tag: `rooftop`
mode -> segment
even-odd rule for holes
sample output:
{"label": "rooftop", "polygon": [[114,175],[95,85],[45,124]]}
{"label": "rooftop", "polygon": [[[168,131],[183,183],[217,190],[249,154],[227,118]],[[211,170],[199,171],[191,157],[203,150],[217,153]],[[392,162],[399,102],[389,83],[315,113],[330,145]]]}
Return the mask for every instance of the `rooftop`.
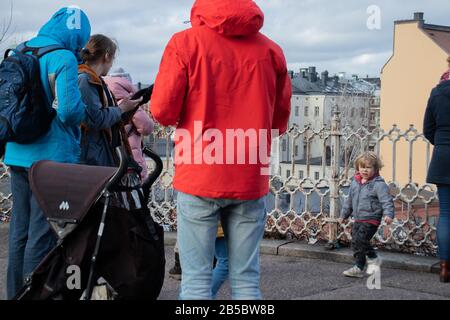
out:
{"label": "rooftop", "polygon": [[395,21],[395,24],[400,24],[418,22],[419,27],[445,51],[450,55],[450,26],[445,26],[430,24],[425,24],[424,13],[422,12],[417,12],[413,14],[413,19],[405,20],[401,20]]}
{"label": "rooftop", "polygon": [[359,96],[372,95],[374,91],[379,90],[380,86],[380,78],[359,78],[356,76],[352,76],[352,78],[348,79],[341,72],[341,76],[336,75],[329,78],[328,71],[321,72],[321,77],[319,78],[315,67],[310,67],[306,69],[300,69],[300,73],[294,73],[294,71],[290,71],[293,93],[303,95],[341,95],[345,92],[346,95]]}

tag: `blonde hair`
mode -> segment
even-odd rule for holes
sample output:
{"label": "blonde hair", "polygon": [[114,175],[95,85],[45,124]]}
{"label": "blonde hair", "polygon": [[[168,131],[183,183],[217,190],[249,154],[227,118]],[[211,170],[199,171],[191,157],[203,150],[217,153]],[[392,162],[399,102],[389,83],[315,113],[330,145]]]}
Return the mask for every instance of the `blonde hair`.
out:
{"label": "blonde hair", "polygon": [[371,152],[369,151],[363,153],[357,157],[354,163],[355,168],[358,172],[360,168],[361,167],[365,167],[367,163],[372,166],[373,166],[376,172],[379,172],[383,167],[384,166],[381,160],[375,152]]}

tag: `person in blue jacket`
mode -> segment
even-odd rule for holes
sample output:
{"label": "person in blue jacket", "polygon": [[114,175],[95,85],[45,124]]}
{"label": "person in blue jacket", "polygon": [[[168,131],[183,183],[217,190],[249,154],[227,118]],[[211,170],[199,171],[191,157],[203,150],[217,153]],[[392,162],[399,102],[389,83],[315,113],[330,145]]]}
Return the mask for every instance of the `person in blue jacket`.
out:
{"label": "person in blue jacket", "polygon": [[4,163],[10,167],[11,187],[13,202],[12,214],[9,229],[9,241],[7,283],[7,298],[11,300],[22,287],[26,278],[35,268],[45,256],[56,244],[56,238],[49,226],[36,200],[31,191],[28,176],[28,172],[33,163],[42,160],[48,160],[65,163],[78,163],[80,155],[80,124],[85,118],[85,106],[82,100],[78,86],[78,67],[79,53],[90,37],[91,29],[89,19],[83,11],[77,8],[60,8],[40,30],[36,37],[27,42],[28,47],[43,47],[51,45],[59,45],[66,49],[52,52],[40,58],[40,75],[47,102],[53,105],[57,112],[48,132],[33,143],[27,144],[7,143]]}

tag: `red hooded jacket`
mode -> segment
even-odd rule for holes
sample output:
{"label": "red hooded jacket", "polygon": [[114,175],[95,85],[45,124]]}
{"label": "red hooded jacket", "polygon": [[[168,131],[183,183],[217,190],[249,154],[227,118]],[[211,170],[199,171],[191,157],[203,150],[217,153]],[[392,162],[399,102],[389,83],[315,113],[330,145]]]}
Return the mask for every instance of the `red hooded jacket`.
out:
{"label": "red hooded jacket", "polygon": [[[270,129],[278,129],[280,134],[286,132],[290,113],[291,85],[282,48],[258,31],[263,27],[264,16],[259,7],[251,0],[196,0],[191,12],[192,28],[176,34],[172,37],[165,50],[155,84],[151,104],[152,116],[164,126],[177,125],[176,139],[174,188],[185,193],[204,197],[249,200],[257,199],[269,193],[268,174],[261,171],[269,166],[266,158],[270,153],[272,135]],[[241,136],[241,140],[233,138],[233,134]]]}

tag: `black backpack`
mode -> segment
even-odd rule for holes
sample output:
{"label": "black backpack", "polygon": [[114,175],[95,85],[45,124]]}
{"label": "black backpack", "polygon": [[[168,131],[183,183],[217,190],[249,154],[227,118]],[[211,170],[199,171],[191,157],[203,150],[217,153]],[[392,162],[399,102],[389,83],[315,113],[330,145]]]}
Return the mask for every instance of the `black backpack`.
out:
{"label": "black backpack", "polygon": [[[40,75],[39,59],[46,54],[64,48],[58,45],[54,45],[40,48],[33,48],[22,44],[14,50],[10,49],[5,52],[4,59],[0,65],[0,156],[2,156],[7,142],[14,142],[22,144],[28,144],[33,142],[47,132],[56,113],[55,109],[46,102],[45,93],[42,86]],[[10,56],[10,52],[15,54]]]}

